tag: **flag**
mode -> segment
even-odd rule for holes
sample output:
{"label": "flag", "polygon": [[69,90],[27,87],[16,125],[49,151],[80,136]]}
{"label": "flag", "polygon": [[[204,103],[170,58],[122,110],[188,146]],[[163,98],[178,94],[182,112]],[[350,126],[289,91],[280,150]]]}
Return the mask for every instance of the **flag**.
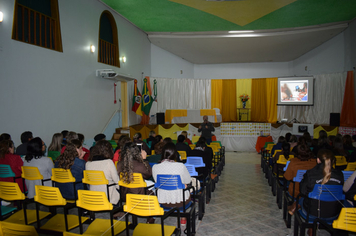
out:
{"label": "flag", "polygon": [[137,81],[135,78],[134,83],[134,91],[133,98],[132,111],[133,111],[138,115],[142,116],[141,103],[142,97],[138,89],[137,85]]}
{"label": "flag", "polygon": [[142,108],[142,112],[147,115],[149,115],[150,111],[153,101],[153,100],[150,93],[150,89],[148,87],[148,80],[145,76],[144,80],[143,91],[142,98],[143,96]]}

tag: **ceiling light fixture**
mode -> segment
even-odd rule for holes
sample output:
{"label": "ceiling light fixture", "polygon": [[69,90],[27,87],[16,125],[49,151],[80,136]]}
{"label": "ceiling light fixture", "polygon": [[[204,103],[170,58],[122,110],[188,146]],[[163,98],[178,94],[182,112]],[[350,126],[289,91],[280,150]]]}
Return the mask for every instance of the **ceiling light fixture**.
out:
{"label": "ceiling light fixture", "polygon": [[122,62],[125,63],[126,61],[126,57],[124,55],[122,58]]}
{"label": "ceiling light fixture", "polygon": [[4,21],[3,20],[3,12],[0,11],[0,22]]}
{"label": "ceiling light fixture", "polygon": [[252,33],[255,31],[251,30],[243,30],[239,31],[229,31],[227,32],[233,34],[238,33],[236,34],[241,33]]}
{"label": "ceiling light fixture", "polygon": [[90,45],[90,52],[93,53],[95,52],[95,46],[94,45]]}

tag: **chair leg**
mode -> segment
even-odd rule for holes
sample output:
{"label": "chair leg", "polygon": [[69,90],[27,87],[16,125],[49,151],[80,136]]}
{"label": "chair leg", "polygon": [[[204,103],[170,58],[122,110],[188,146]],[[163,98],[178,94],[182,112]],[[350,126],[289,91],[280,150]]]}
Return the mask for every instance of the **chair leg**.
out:
{"label": "chair leg", "polygon": [[294,220],[294,236],[298,236],[299,227],[299,223],[297,218],[295,215]]}

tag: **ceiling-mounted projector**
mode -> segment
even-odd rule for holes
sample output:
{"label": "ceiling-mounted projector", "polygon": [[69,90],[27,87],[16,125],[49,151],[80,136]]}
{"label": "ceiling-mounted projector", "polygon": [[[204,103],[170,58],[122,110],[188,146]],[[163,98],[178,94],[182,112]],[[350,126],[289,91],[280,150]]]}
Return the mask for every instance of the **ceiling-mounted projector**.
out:
{"label": "ceiling-mounted projector", "polygon": [[96,72],[96,76],[100,76],[102,78],[110,79],[116,77],[118,74],[114,71],[110,69],[100,69],[102,70],[97,70]]}

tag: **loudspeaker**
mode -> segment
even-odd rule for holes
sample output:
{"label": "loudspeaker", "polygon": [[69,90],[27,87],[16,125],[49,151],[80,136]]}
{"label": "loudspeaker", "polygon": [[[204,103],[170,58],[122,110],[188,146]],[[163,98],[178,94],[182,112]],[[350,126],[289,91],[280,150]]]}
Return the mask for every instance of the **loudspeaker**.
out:
{"label": "loudspeaker", "polygon": [[330,126],[340,126],[340,113],[330,113]]}
{"label": "loudspeaker", "polygon": [[165,124],[165,113],[156,113],[157,124]]}

